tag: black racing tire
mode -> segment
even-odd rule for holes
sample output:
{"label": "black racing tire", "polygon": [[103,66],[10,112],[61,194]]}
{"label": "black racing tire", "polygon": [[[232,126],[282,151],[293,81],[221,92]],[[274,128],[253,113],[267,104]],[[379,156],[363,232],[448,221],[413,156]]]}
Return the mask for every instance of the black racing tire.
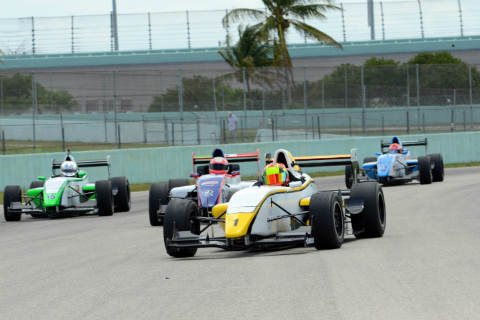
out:
{"label": "black racing tire", "polygon": [[129,212],[131,208],[131,195],[129,182],[126,177],[115,177],[110,179],[112,187],[116,185],[118,189],[118,193],[114,197],[114,202],[116,205],[115,212]]}
{"label": "black racing tire", "polygon": [[170,179],[168,182],[168,189],[169,193],[174,188],[185,186],[191,185],[188,179]]}
{"label": "black racing tire", "polygon": [[432,170],[432,174],[433,182],[442,182],[444,179],[444,166],[443,159],[442,155],[439,153],[437,154],[433,154],[429,155],[431,163],[432,163],[434,164],[434,168]]}
{"label": "black racing tire", "polygon": [[4,214],[5,220],[9,222],[14,221],[20,221],[21,219],[22,214],[20,213],[10,213],[8,212],[8,208],[11,204],[13,202],[21,202],[21,196],[22,194],[20,186],[6,186],[5,190],[4,191],[4,198],[3,202],[4,210]]}
{"label": "black racing tire", "polygon": [[365,158],[364,159],[363,165],[364,164],[370,162],[377,162],[378,158],[377,160],[377,157],[367,157]]}
{"label": "black racing tire", "polygon": [[160,208],[160,204],[165,207],[169,203],[168,194],[169,193],[167,184],[163,184],[155,183],[150,186],[149,195],[149,218],[151,226],[159,226],[163,225],[163,219],[159,219],[157,213]]}
{"label": "black racing tire", "polygon": [[38,180],[36,181],[31,182],[29,190],[30,189],[39,188],[43,187],[45,182],[43,181]]}
{"label": "black racing tire", "polygon": [[111,180],[100,180],[95,183],[95,188],[97,207],[99,216],[109,216],[113,215],[114,211],[114,198],[112,193]]}
{"label": "black racing tire", "polygon": [[353,172],[352,167],[351,165],[347,165],[346,167],[345,165],[345,184],[347,189],[350,189],[353,183]]}
{"label": "black racing tire", "polygon": [[312,234],[314,238],[314,245],[317,250],[324,249],[335,249],[340,248],[344,240],[345,228],[345,223],[343,211],[342,200],[339,194],[333,191],[317,192],[311,196],[309,210],[310,220],[312,222]]}
{"label": "black racing tire", "polygon": [[432,182],[432,178],[431,161],[429,156],[418,157],[418,162],[419,180],[420,184],[431,184]]}
{"label": "black racing tire", "polygon": [[236,191],[230,191],[226,198],[225,197],[225,201],[226,203],[230,202],[230,200],[232,197],[238,190],[234,190]]}
{"label": "black racing tire", "polygon": [[[199,213],[197,205],[193,201],[186,199],[172,199],[167,207],[165,214],[163,230],[164,236],[164,242],[166,243],[168,239],[172,239],[174,231],[174,224],[178,231],[189,231],[195,234],[200,234],[200,225],[199,220],[192,220],[191,218],[197,217]],[[196,254],[197,248],[187,248],[185,249],[167,249],[167,252],[170,256],[179,258],[182,257],[192,257]]]}
{"label": "black racing tire", "polygon": [[382,237],[385,231],[386,223],[386,214],[385,199],[382,187],[378,182],[366,182],[359,184],[353,184],[350,195],[351,198],[363,198],[364,202],[364,210],[359,214],[351,214],[352,226],[354,230],[364,230],[364,232],[355,234],[355,238],[367,238]]}

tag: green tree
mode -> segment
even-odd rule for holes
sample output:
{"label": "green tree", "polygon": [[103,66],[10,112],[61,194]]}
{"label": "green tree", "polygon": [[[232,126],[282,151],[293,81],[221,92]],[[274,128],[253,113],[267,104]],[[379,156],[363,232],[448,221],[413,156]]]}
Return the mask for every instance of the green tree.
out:
{"label": "green tree", "polygon": [[[8,112],[19,113],[29,110],[32,106],[32,75],[25,76],[18,73],[10,77],[3,78],[5,108]],[[59,108],[63,108],[68,110],[74,107],[78,107],[78,102],[74,100],[73,96],[66,90],[55,91],[51,92],[41,85],[40,83],[36,82],[37,104],[39,108],[50,108],[53,97],[54,108],[58,111]]]}
{"label": "green tree", "polygon": [[219,50],[219,53],[224,59],[235,71],[224,76],[228,79],[235,78],[239,83],[244,83],[244,72],[247,90],[250,101],[252,101],[252,93],[251,84],[254,83],[263,86],[263,82],[270,87],[278,76],[276,69],[268,69],[279,67],[284,65],[282,60],[278,59],[279,53],[279,48],[276,44],[270,45],[265,37],[261,37],[257,28],[248,26],[244,28],[241,24],[238,28],[239,41],[233,46],[228,46]]}
{"label": "green tree", "polygon": [[292,68],[292,62],[288,51],[287,42],[287,37],[292,29],[298,32],[307,38],[318,42],[342,48],[340,44],[331,37],[325,33],[304,22],[307,19],[317,19],[322,20],[326,19],[325,13],[331,10],[342,10],[341,8],[334,5],[332,0],[262,0],[266,11],[244,8],[232,9],[223,19],[223,24],[226,28],[230,22],[235,22],[244,19],[252,18],[260,22],[253,27],[259,30],[262,36],[271,38],[278,37],[281,55],[285,65],[285,77],[287,81],[287,92],[290,103],[291,101],[290,81],[294,83]]}

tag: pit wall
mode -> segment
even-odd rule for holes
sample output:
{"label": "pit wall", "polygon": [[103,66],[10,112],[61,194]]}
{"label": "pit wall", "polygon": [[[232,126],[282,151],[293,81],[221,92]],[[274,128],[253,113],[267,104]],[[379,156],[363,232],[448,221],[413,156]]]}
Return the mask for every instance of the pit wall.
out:
{"label": "pit wall", "polygon": [[[380,151],[380,140],[391,141],[391,136],[387,137],[356,137],[344,139],[282,142],[270,142],[215,146],[195,146],[98,151],[80,152],[72,151],[72,155],[78,160],[105,159],[107,155],[111,155],[111,170],[112,176],[126,176],[131,183],[143,183],[164,182],[174,178],[187,178],[192,171],[192,152],[201,155],[210,155],[215,147],[221,147],[225,153],[239,153],[254,152],[260,148],[261,162],[261,167],[264,167],[264,154],[268,152],[273,154],[277,149],[283,148],[288,150],[295,156],[330,155],[350,153],[351,148],[357,148],[360,165],[366,156],[374,156],[376,152]],[[39,154],[0,156],[0,191],[7,185],[19,185],[24,189],[40,175],[49,177],[52,173],[51,168],[52,158],[59,162],[65,157],[64,153]],[[445,164],[475,162],[480,161],[480,132],[465,132],[461,133],[433,134],[401,136],[401,140],[411,140],[428,138],[428,153],[442,153]],[[104,179],[108,177],[106,168],[88,168],[88,173],[91,181]],[[255,163],[240,163],[242,176],[256,176],[258,171]],[[304,172],[333,171],[343,170],[342,167],[327,167],[323,168],[306,168]],[[412,147],[412,155],[416,157],[424,155],[426,150],[422,147]]]}

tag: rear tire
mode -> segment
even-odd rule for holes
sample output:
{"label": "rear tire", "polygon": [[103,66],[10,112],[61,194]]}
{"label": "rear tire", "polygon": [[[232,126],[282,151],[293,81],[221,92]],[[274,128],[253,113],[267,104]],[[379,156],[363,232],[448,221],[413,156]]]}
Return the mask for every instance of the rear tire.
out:
{"label": "rear tire", "polygon": [[363,164],[370,162],[374,162],[376,163],[378,159],[376,158],[378,157],[368,157],[364,158],[364,160]]}
{"label": "rear tire", "polygon": [[[164,242],[166,243],[167,239],[172,239],[174,232],[174,223],[178,231],[189,231],[194,234],[200,234],[200,225],[199,220],[192,220],[191,217],[197,217],[199,214],[197,205],[192,200],[182,199],[173,199],[167,207],[165,214],[163,231],[164,233]],[[187,248],[185,249],[167,249],[168,254],[173,257],[192,257],[196,254],[197,248]]]}
{"label": "rear tire", "polygon": [[173,188],[186,186],[190,185],[190,183],[188,179],[170,179],[168,182],[168,189],[169,193]]}
{"label": "rear tire", "polygon": [[114,196],[114,201],[117,205],[115,208],[115,212],[126,212],[130,211],[131,205],[131,197],[129,181],[126,177],[115,177],[110,179],[112,186],[116,185],[118,189],[118,192],[116,196]]}
{"label": "rear tire", "polygon": [[97,205],[98,213],[99,216],[109,216],[113,215],[114,209],[114,199],[112,193],[111,180],[102,180],[95,183],[95,189]]}
{"label": "rear tire", "polygon": [[39,188],[43,187],[45,182],[43,181],[34,181],[32,182],[31,182],[29,190],[30,189]]}
{"label": "rear tire", "polygon": [[364,229],[364,232],[355,234],[355,238],[365,238],[382,237],[384,233],[386,225],[386,215],[385,200],[382,187],[376,182],[365,182],[367,183],[355,184],[352,187],[350,196],[351,198],[358,197],[364,199],[364,210],[359,214],[352,214],[351,217],[353,230],[359,230]]}
{"label": "rear tire", "polygon": [[163,225],[163,219],[159,219],[157,213],[160,208],[160,204],[163,206],[167,206],[169,201],[168,196],[168,188],[167,184],[159,184],[158,183],[150,185],[149,196],[149,218],[151,226],[159,226]]}
{"label": "rear tire", "polygon": [[345,184],[347,189],[350,189],[353,183],[353,175],[352,166],[350,165],[346,166],[345,167]]}
{"label": "rear tire", "polygon": [[327,191],[329,192],[319,192],[312,195],[309,208],[310,220],[311,222],[313,219],[312,228],[312,234],[314,238],[314,245],[317,250],[324,249],[335,249],[340,248],[344,240],[344,235],[345,227],[342,200],[337,192]]}
{"label": "rear tire", "polygon": [[4,208],[4,216],[6,221],[20,221],[21,219],[21,213],[9,213],[8,210],[12,202],[21,202],[21,190],[20,186],[6,186],[5,190],[4,191],[4,200],[3,204]]}
{"label": "rear tire", "polygon": [[432,178],[431,161],[429,156],[418,157],[418,162],[419,180],[420,184],[431,184],[432,182]]}
{"label": "rear tire", "polygon": [[431,163],[434,163],[434,167],[432,170],[433,182],[442,182],[444,179],[444,167],[443,158],[441,154],[433,154],[429,155]]}

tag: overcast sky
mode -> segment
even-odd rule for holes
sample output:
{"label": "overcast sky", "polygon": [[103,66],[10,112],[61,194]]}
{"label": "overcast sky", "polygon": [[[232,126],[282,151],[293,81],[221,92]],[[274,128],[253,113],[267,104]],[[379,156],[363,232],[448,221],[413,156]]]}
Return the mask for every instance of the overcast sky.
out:
{"label": "overcast sky", "polygon": [[[0,12],[0,18],[39,17],[90,15],[108,14],[112,9],[112,0],[82,0],[78,1],[68,0],[16,0],[9,1],[8,5],[2,5]],[[158,12],[167,12],[191,10],[212,10],[238,8],[243,7],[262,8],[262,0],[179,0],[175,1],[161,0],[117,0],[117,12],[120,14],[135,13]],[[337,3],[366,3],[368,0],[346,0],[344,1],[337,1]],[[384,0],[381,2],[391,2],[399,0]],[[422,0],[425,1],[435,1],[433,0]]]}

